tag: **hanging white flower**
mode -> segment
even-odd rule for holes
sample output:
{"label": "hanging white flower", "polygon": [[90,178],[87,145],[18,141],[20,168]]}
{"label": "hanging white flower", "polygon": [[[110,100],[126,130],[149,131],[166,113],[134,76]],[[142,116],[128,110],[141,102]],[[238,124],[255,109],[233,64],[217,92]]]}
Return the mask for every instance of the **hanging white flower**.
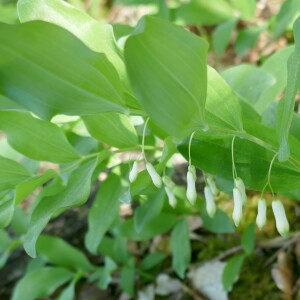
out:
{"label": "hanging white flower", "polygon": [[194,166],[190,165],[188,169],[187,176],[187,189],[186,194],[187,198],[192,205],[194,205],[197,198],[196,185],[196,171]]}
{"label": "hanging white flower", "polygon": [[258,201],[258,211],[256,219],[256,223],[258,227],[260,230],[265,226],[266,222],[266,217],[267,207],[266,200],[264,198],[260,198]]}
{"label": "hanging white flower", "polygon": [[208,176],[207,178],[207,182],[210,189],[213,195],[216,196],[219,194],[219,191],[217,187],[216,186],[215,180],[214,180],[212,176]]}
{"label": "hanging white flower", "polygon": [[234,222],[236,227],[238,227],[242,219],[242,215],[243,203],[242,196],[239,189],[238,188],[234,188],[233,190],[234,208],[232,216]]}
{"label": "hanging white flower", "polygon": [[234,183],[235,187],[239,189],[240,192],[242,197],[243,205],[245,205],[247,200],[247,197],[245,189],[245,185],[242,179],[238,177],[239,178],[234,179]]}
{"label": "hanging white flower", "polygon": [[214,216],[216,212],[216,205],[214,200],[214,196],[212,192],[210,187],[208,186],[207,185],[204,189],[204,194],[206,202],[206,208],[207,212],[210,217],[214,217]]}
{"label": "hanging white flower", "polygon": [[157,188],[161,188],[162,184],[162,181],[160,176],[157,172],[154,167],[151,163],[147,162],[146,164],[146,168],[151,178],[153,183]]}
{"label": "hanging white flower", "polygon": [[173,208],[176,207],[177,203],[176,197],[175,196],[173,192],[174,184],[170,178],[165,176],[163,178],[163,182],[165,186],[165,190],[168,198],[169,203]]}
{"label": "hanging white flower", "polygon": [[129,174],[129,179],[130,183],[132,183],[137,179],[138,173],[138,161],[134,161],[132,168]]}
{"label": "hanging white flower", "polygon": [[275,200],[273,201],[272,202],[272,209],[274,214],[276,225],[277,230],[281,236],[287,236],[289,231],[289,224],[286,215],[284,207],[280,200]]}

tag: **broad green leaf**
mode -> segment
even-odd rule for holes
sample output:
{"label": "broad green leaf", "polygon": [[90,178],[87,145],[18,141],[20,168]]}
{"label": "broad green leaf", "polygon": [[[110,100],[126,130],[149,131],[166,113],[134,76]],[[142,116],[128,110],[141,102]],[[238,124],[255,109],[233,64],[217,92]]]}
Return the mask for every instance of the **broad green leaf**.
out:
{"label": "broad green leaf", "polygon": [[181,6],[175,10],[175,16],[178,23],[185,25],[214,25],[220,23],[233,17],[233,11],[231,7],[226,0],[221,0],[216,1],[198,0],[191,0],[190,2]]}
{"label": "broad green leaf", "polygon": [[255,224],[253,223],[251,223],[245,230],[243,233],[242,238],[242,244],[243,248],[246,253],[246,254],[250,254],[253,252],[255,245]]}
{"label": "broad green leaf", "polygon": [[66,163],[74,161],[80,158],[80,156],[70,144],[61,129],[55,125],[46,121],[35,118],[30,113],[15,111],[0,111],[0,129],[6,133],[9,144],[17,151],[35,160],[42,160],[60,163]]}
{"label": "broad green leaf", "polygon": [[46,257],[49,262],[56,265],[74,270],[86,272],[90,271],[94,268],[83,253],[75,247],[67,243],[63,240],[57,237],[49,236],[45,235],[41,235],[38,240],[36,246],[38,255],[39,253]]}
{"label": "broad green leaf", "polygon": [[194,130],[203,127],[203,114],[205,102],[207,78],[206,80],[207,67],[206,63],[207,43],[202,39],[183,29],[164,20],[148,16],[142,19],[137,26],[136,30],[128,39],[125,46],[125,56],[126,64],[131,82],[134,90],[138,98],[146,112],[155,123],[169,134],[178,137],[188,135]]}
{"label": "broad green leaf", "polygon": [[[276,130],[248,120],[244,120],[244,128],[246,132],[239,134],[242,138],[236,137],[234,145],[234,158],[238,176],[242,178],[245,183],[247,188],[259,191],[261,191],[266,183],[269,166],[277,148]],[[192,163],[199,168],[210,174],[232,181],[232,166],[231,151],[232,135],[226,138],[223,136],[211,136],[209,133],[203,134],[199,132],[194,135],[191,150]],[[281,163],[276,159],[274,162],[271,175],[271,183],[275,192],[281,193],[298,188],[300,183],[299,174],[300,150],[300,142],[294,138],[290,137],[291,148],[292,152],[291,159],[285,163]],[[179,151],[188,159],[188,140],[185,143],[179,146]],[[266,191],[270,190],[267,187]]]}
{"label": "broad green leaf", "polygon": [[75,299],[75,283],[76,282],[72,281],[71,282],[61,293],[58,299],[59,300],[71,300]]}
{"label": "broad green leaf", "polygon": [[235,231],[231,221],[226,213],[220,209],[217,209],[215,216],[212,218],[207,214],[206,209],[202,209],[201,217],[203,222],[203,227],[212,232],[221,234],[222,233],[232,233]]}
{"label": "broad green leaf", "polygon": [[140,264],[139,267],[144,270],[149,270],[151,269],[164,260],[167,256],[165,253],[161,252],[153,252],[149,254],[144,258],[143,259]]}
{"label": "broad green leaf", "polygon": [[38,237],[47,223],[55,213],[64,209],[75,206],[78,206],[84,203],[87,199],[90,193],[91,177],[97,165],[97,159],[91,159],[84,162],[75,170],[71,174],[68,180],[67,186],[58,194],[43,198],[35,208],[32,214],[28,231],[24,239],[24,247],[26,252],[32,257],[36,257],[36,242]]}
{"label": "broad green leaf", "polygon": [[36,188],[42,185],[51,179],[56,178],[54,177],[58,176],[56,172],[52,169],[48,169],[42,174],[38,174],[34,176],[33,176],[17,185],[15,191],[15,204],[17,205],[33,192]]}
{"label": "broad green leaf", "polygon": [[231,290],[233,285],[238,279],[244,260],[244,255],[240,255],[232,258],[228,261],[223,272],[222,280],[224,289],[228,291],[230,291]]}
{"label": "broad green leaf", "polygon": [[257,42],[259,36],[263,28],[259,27],[250,27],[248,28],[242,29],[238,34],[234,47],[237,54],[237,55],[242,56],[244,55],[253,48],[254,48]]}
{"label": "broad green leaf", "polygon": [[277,81],[271,86],[263,91],[259,99],[256,104],[256,108],[258,112],[262,113],[266,108],[268,104],[276,99],[276,98],[282,91],[286,85],[287,81],[287,69],[286,67],[288,59],[294,48],[293,46],[290,46],[280,49],[266,59],[260,68],[266,71],[274,77]]}
{"label": "broad green leaf", "polygon": [[265,90],[275,84],[276,80],[272,75],[265,70],[261,68],[256,67],[249,64],[239,64],[241,65],[231,67],[226,70],[222,72],[222,76],[226,81],[238,95],[242,99],[252,104],[257,109],[257,103]]}
{"label": "broad green leaf", "polygon": [[239,11],[241,18],[246,19],[250,19],[254,17],[255,16],[256,6],[256,0],[230,0],[231,4]]}
{"label": "broad green leaf", "polygon": [[141,232],[143,230],[144,226],[151,222],[154,218],[158,216],[162,209],[164,203],[165,193],[164,189],[161,189],[160,191],[153,195],[149,196],[147,202],[143,204],[137,208],[134,214],[135,227],[137,232]]}
{"label": "broad green leaf", "polygon": [[97,285],[100,289],[105,290],[107,289],[112,280],[112,275],[111,277],[112,272],[116,270],[118,266],[116,264],[110,257],[105,257],[105,264],[104,268],[101,269],[100,276],[100,280],[99,280]]}
{"label": "broad green leaf", "polygon": [[[30,173],[24,166],[17,162],[13,160],[0,156],[0,191],[11,189],[14,189],[16,185],[28,179],[32,176]],[[1,117],[1,113],[0,111],[0,115]]]}
{"label": "broad green leaf", "polygon": [[220,75],[212,68],[208,66],[208,76],[207,97],[205,109],[205,119],[207,122],[210,129],[215,130],[221,129],[222,132],[224,129],[231,130],[236,130],[240,131],[243,129],[241,109],[238,98],[230,87]]}
{"label": "broad green leaf", "polygon": [[57,114],[77,115],[92,114],[110,111],[124,112],[121,86],[119,77],[113,66],[103,54],[93,52],[69,32],[55,25],[38,21],[17,25],[10,25],[0,24],[0,57],[1,89],[4,95],[32,111],[40,117],[48,119]]}
{"label": "broad green leaf", "polygon": [[17,284],[13,291],[12,300],[18,300],[22,299],[31,300],[40,299],[47,296],[50,296],[57,288],[65,283],[72,278],[73,274],[69,271],[63,268],[54,268],[46,267],[44,268],[39,268],[26,274]]}
{"label": "broad green leaf", "polygon": [[1,10],[0,18],[0,22],[3,23],[13,24],[18,23],[18,18],[16,10],[16,6],[15,3],[8,2],[4,2],[4,1],[0,3],[0,12]]}
{"label": "broad green leaf", "polygon": [[111,173],[105,181],[100,187],[88,215],[88,231],[85,237],[85,244],[87,249],[92,253],[96,254],[100,243],[103,237],[110,227],[118,215],[120,204],[120,197],[124,192],[125,188],[122,183],[122,179],[119,174]]}
{"label": "broad green leaf", "polygon": [[125,221],[122,227],[122,232],[124,236],[132,240],[139,241],[147,240],[152,238],[157,235],[162,234],[171,229],[174,224],[176,223],[177,219],[177,218],[174,214],[160,213],[158,216],[145,225],[143,229],[140,233],[136,232],[133,218],[129,220]]}
{"label": "broad green leaf", "polygon": [[134,294],[135,275],[135,271],[134,268],[128,267],[123,267],[121,271],[121,280],[120,285],[123,291],[127,293],[128,295],[133,296]]}
{"label": "broad green leaf", "polygon": [[102,142],[117,148],[126,148],[135,146],[138,144],[138,140],[136,132],[134,127],[131,122],[129,117],[125,115],[112,112],[99,114],[87,116],[83,116],[82,118],[90,134],[97,139]]}
{"label": "broad green leaf", "polygon": [[11,222],[10,226],[14,232],[20,235],[23,234],[25,234],[28,228],[29,222],[29,216],[27,212],[25,212],[21,206],[16,206],[14,210],[14,214],[12,219]]}
{"label": "broad green leaf", "polygon": [[295,99],[296,94],[299,87],[300,77],[300,18],[299,16],[294,24],[294,30],[295,48],[288,60],[287,69],[287,83],[285,92],[284,97],[279,103],[278,116],[278,125],[277,130],[280,144],[279,153],[278,157],[280,161],[285,161],[289,158],[290,152],[288,141],[288,136],[293,116]]}
{"label": "broad green leaf", "polygon": [[22,23],[25,22],[37,20],[41,20],[58,25],[69,31],[73,34],[92,50],[96,52],[104,53],[116,69],[118,73],[125,90],[126,102],[129,107],[139,109],[140,106],[134,97],[130,87],[123,58],[123,54],[117,45],[114,37],[113,30],[111,25],[103,22],[97,21],[81,10],[80,10],[61,0],[20,0],[17,5],[19,18]]}
{"label": "broad green leaf", "polygon": [[10,110],[24,110],[24,107],[21,106],[15,102],[6,97],[2,95],[0,95],[0,111],[5,110],[3,111]]}
{"label": "broad green leaf", "polygon": [[300,10],[300,2],[297,0],[286,0],[282,5],[279,12],[276,16],[275,22],[274,33],[275,38],[279,38],[280,36],[294,20],[297,15],[299,14]]}
{"label": "broad green leaf", "polygon": [[9,225],[13,217],[14,211],[14,199],[12,198],[8,198],[10,199],[5,199],[0,201],[0,227],[1,229],[4,228]]}
{"label": "broad green leaf", "polygon": [[189,265],[191,258],[191,248],[189,236],[189,231],[188,224],[186,219],[182,218],[176,225],[172,231],[171,238],[172,260],[172,266],[175,271],[179,277],[183,279],[185,275],[186,270]]}
{"label": "broad green leaf", "polygon": [[237,19],[233,18],[218,25],[216,29],[213,32],[212,37],[212,41],[213,47],[215,51],[219,56],[223,55],[230,41],[230,38],[233,31],[236,25],[237,21]]}

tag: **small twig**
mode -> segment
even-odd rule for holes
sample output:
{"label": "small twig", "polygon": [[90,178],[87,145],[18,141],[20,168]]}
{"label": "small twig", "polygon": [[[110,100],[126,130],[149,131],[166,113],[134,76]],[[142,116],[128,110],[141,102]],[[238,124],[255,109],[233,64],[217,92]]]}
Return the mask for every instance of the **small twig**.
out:
{"label": "small twig", "polygon": [[212,261],[216,261],[221,260],[228,257],[229,256],[230,256],[237,253],[238,252],[242,251],[243,249],[241,245],[237,245],[239,246],[236,246],[232,248],[231,248],[217,256],[210,260]]}
{"label": "small twig", "polygon": [[208,300],[202,296],[201,296],[196,292],[188,286],[185,284],[181,282],[181,286],[184,292],[190,295],[191,297],[192,295],[192,299],[197,300]]}

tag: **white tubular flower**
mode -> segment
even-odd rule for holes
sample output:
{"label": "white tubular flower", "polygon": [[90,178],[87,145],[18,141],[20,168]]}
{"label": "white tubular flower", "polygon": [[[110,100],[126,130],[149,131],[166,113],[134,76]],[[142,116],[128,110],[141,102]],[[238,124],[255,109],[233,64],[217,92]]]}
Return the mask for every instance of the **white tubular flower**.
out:
{"label": "white tubular flower", "polygon": [[204,193],[206,202],[206,209],[208,214],[211,218],[214,217],[214,216],[216,212],[216,205],[214,200],[214,196],[212,191],[210,187],[206,186],[204,189]]}
{"label": "white tubular flower", "polygon": [[138,171],[138,161],[134,161],[132,168],[129,174],[129,179],[130,183],[132,183],[137,179]]}
{"label": "white tubular flower", "polygon": [[219,191],[217,187],[216,188],[215,179],[214,181],[213,177],[209,176],[208,178],[207,176],[207,182],[210,189],[213,195],[216,196],[219,194]]}
{"label": "white tubular flower", "polygon": [[170,206],[173,206],[171,207],[175,208],[177,204],[177,200],[176,200],[175,196],[170,188],[166,187],[165,188],[165,189],[168,199]]}
{"label": "white tubular flower", "polygon": [[247,194],[246,196],[245,186],[243,180],[240,178],[236,178],[234,181],[234,183],[235,187],[239,189],[240,192],[242,197],[243,205],[245,205],[247,200]]}
{"label": "white tubular flower", "polygon": [[232,216],[234,222],[236,227],[238,227],[242,219],[242,213],[243,203],[242,196],[239,189],[238,188],[234,188],[233,191],[234,204],[234,208]]}
{"label": "white tubular flower", "polygon": [[160,176],[155,169],[151,163],[147,162],[146,164],[146,168],[151,178],[153,183],[157,188],[161,188],[162,184],[162,181]]}
{"label": "white tubular flower", "polygon": [[165,190],[167,195],[170,206],[174,207],[172,208],[176,207],[177,203],[177,201],[174,194],[173,193],[174,183],[172,181],[169,177],[164,176],[162,179],[165,186]]}
{"label": "white tubular flower", "polygon": [[195,167],[191,165],[190,165],[188,169],[187,176],[187,189],[186,194],[187,198],[192,205],[194,205],[197,198],[196,185],[195,187],[196,179],[196,174]]}
{"label": "white tubular flower", "polygon": [[260,198],[258,201],[258,211],[256,219],[256,223],[258,227],[260,230],[265,226],[266,220],[266,215],[267,207],[266,200],[264,198]]}
{"label": "white tubular flower", "polygon": [[280,200],[274,200],[272,203],[272,207],[276,223],[276,226],[277,230],[281,236],[287,236],[289,231],[289,224],[286,216],[284,207]]}

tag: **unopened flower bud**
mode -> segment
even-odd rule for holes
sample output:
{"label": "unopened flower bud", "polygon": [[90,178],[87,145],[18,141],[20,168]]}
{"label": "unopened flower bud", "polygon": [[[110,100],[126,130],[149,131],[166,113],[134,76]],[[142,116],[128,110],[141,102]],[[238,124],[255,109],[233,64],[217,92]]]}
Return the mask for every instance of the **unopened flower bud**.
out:
{"label": "unopened flower bud", "polygon": [[267,207],[266,200],[264,198],[260,198],[258,201],[258,211],[256,219],[256,223],[259,229],[261,230],[264,226],[266,222],[266,213]]}
{"label": "unopened flower bud", "polygon": [[207,182],[211,191],[214,196],[217,196],[219,193],[219,191],[217,187],[216,188],[215,179],[214,181],[213,177],[209,176],[208,178],[207,176]]}
{"label": "unopened flower bud", "polygon": [[177,203],[177,201],[175,197],[175,196],[170,188],[166,187],[165,188],[165,189],[168,199],[170,206],[174,207],[172,208],[176,207]]}
{"label": "unopened flower bud", "polygon": [[206,209],[208,214],[211,218],[214,217],[214,216],[216,212],[216,205],[214,200],[214,196],[212,192],[210,187],[206,186],[204,189],[204,193],[206,202]]}
{"label": "unopened flower bud", "polygon": [[289,231],[289,224],[286,216],[284,207],[280,200],[274,200],[272,203],[272,207],[275,219],[276,225],[277,230],[281,236],[287,236]]}
{"label": "unopened flower bud", "polygon": [[243,205],[245,205],[247,200],[247,197],[245,189],[245,185],[242,179],[241,178],[237,178],[234,180],[234,184],[236,188],[238,188],[242,197]]}
{"label": "unopened flower bud", "polygon": [[161,188],[162,184],[162,181],[160,176],[155,169],[151,163],[147,162],[146,164],[146,168],[151,178],[153,183],[157,188]]}
{"label": "unopened flower bud", "polygon": [[129,179],[130,183],[134,182],[136,180],[138,173],[138,161],[134,161],[132,168],[129,174]]}
{"label": "unopened flower bud", "polygon": [[242,219],[242,213],[243,203],[242,196],[239,189],[238,188],[234,188],[233,190],[234,208],[232,216],[234,222],[236,227],[238,227]]}
{"label": "unopened flower bud", "polygon": [[197,198],[196,185],[196,176],[195,167],[191,165],[190,164],[187,174],[187,189],[186,194],[187,198],[193,206]]}
{"label": "unopened flower bud", "polygon": [[173,191],[172,191],[175,185],[169,177],[165,176],[164,175],[162,179],[165,186],[165,190],[167,195],[170,206],[175,207],[176,207],[177,203],[177,201],[174,194],[173,195]]}

